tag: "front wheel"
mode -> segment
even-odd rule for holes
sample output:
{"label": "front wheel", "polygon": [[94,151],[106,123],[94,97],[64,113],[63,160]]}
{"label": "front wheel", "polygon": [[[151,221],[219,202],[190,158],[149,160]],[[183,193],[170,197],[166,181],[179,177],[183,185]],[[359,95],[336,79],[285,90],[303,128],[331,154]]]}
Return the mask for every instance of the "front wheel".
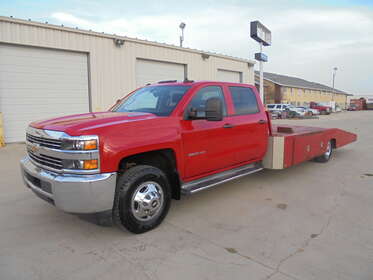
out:
{"label": "front wheel", "polygon": [[332,155],[333,151],[333,144],[331,140],[329,142],[328,140],[327,148],[324,154],[318,157],[314,158],[314,161],[322,163],[328,162]]}
{"label": "front wheel", "polygon": [[138,165],[124,172],[119,178],[117,182],[117,186],[113,210],[113,221],[121,228],[125,228],[134,233],[142,233],[153,229],[161,223],[167,214],[170,207],[171,199],[171,191],[167,176],[165,175],[163,171],[155,167],[146,165]]}

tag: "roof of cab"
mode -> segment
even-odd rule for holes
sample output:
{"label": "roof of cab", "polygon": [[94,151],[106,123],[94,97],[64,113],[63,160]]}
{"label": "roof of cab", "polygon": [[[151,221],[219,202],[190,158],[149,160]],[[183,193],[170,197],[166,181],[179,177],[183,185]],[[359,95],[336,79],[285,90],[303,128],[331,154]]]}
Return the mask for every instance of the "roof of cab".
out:
{"label": "roof of cab", "polygon": [[220,84],[239,85],[246,85],[253,86],[253,85],[242,83],[228,82],[218,81],[200,80],[202,81],[186,80],[182,81],[172,80],[164,80],[166,81],[161,81],[154,83],[150,84],[150,83],[145,86],[151,86],[170,85],[190,85],[209,84]]}

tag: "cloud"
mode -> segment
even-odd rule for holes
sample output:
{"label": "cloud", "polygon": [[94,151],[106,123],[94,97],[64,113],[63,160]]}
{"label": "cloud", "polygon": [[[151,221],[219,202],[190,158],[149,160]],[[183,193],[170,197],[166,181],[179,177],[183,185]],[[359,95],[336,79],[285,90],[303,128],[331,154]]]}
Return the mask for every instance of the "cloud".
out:
{"label": "cloud", "polygon": [[140,38],[178,45],[179,31],[178,26],[181,21],[186,22],[185,37],[185,46],[252,59],[259,46],[249,36],[249,22],[258,19],[272,30],[273,45],[264,49],[269,56],[269,61],[265,66],[265,70],[279,73],[292,75],[330,85],[331,69],[335,66],[339,67],[336,83],[338,88],[354,93],[373,91],[369,76],[373,62],[373,13],[369,10],[345,8],[324,8],[314,9],[277,7],[273,9],[268,6],[253,5],[244,8],[236,5],[227,5],[214,8],[201,9],[193,12],[165,13],[126,16],[107,20],[95,20],[78,17],[70,13],[56,12],[51,15],[52,19],[63,24],[103,32]]}

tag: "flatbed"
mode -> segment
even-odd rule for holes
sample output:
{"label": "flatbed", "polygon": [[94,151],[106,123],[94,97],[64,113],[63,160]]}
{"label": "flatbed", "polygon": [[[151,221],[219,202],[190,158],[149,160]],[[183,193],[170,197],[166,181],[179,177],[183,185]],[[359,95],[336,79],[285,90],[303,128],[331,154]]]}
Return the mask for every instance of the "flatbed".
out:
{"label": "flatbed", "polygon": [[272,125],[271,134],[269,138],[269,144],[266,156],[263,160],[263,167],[269,169],[283,169],[315,158],[325,153],[328,147],[328,142],[331,141],[333,149],[339,148],[357,140],[357,135],[337,128],[326,128],[302,126],[278,125]]}

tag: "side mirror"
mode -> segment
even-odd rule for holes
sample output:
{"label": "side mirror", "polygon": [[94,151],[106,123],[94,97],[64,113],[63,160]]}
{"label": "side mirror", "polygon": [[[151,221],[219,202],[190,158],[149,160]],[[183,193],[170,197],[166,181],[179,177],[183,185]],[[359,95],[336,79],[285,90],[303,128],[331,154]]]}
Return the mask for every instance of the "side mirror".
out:
{"label": "side mirror", "polygon": [[221,99],[214,97],[213,98],[209,98],[206,102],[206,111],[205,109],[206,116],[206,120],[209,121],[219,121],[223,120],[223,105]]}
{"label": "side mirror", "polygon": [[193,107],[192,107],[188,110],[187,115],[187,119],[192,120],[197,119],[197,109]]}

